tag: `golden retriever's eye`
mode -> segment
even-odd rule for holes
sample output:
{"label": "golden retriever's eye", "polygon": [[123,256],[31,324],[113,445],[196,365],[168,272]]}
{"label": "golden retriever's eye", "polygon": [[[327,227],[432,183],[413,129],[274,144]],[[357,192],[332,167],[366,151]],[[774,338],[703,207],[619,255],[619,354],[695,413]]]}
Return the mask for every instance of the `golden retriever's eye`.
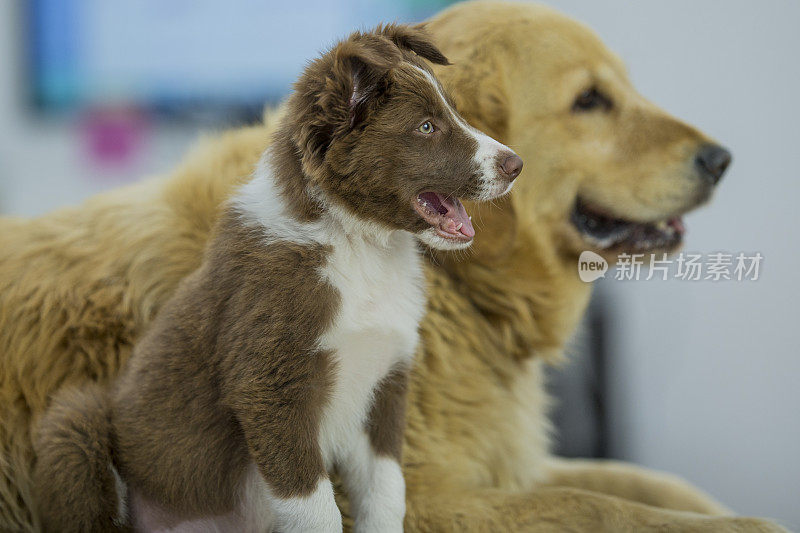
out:
{"label": "golden retriever's eye", "polygon": [[574,102],[572,108],[573,111],[578,112],[591,111],[597,109],[601,109],[606,111],[612,109],[612,103],[610,99],[599,91],[597,88],[593,87],[592,88],[581,93]]}
{"label": "golden retriever's eye", "polygon": [[435,131],[433,124],[430,121],[426,121],[418,127],[418,131],[424,134],[429,134]]}

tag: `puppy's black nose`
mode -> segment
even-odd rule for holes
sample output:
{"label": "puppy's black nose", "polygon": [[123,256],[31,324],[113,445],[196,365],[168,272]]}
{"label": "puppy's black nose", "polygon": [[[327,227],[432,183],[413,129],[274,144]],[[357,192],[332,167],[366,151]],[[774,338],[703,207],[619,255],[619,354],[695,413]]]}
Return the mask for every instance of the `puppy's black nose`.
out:
{"label": "puppy's black nose", "polygon": [[695,163],[702,175],[710,180],[713,184],[717,184],[730,164],[732,157],[729,151],[720,146],[712,144],[706,144],[700,148],[695,159]]}
{"label": "puppy's black nose", "polygon": [[500,167],[501,171],[512,181],[518,176],[521,171],[523,166],[523,162],[521,158],[515,154],[511,153],[506,155],[505,157],[501,156]]}

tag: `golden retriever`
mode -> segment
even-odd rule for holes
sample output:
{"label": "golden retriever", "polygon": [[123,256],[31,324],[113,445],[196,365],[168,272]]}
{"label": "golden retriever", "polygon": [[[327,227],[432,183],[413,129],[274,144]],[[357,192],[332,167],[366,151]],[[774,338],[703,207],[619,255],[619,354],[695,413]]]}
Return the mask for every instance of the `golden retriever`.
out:
{"label": "golden retriever", "polygon": [[[722,506],[679,479],[619,463],[557,460],[548,453],[547,398],[542,381],[543,365],[558,360],[588,302],[591,286],[577,279],[577,255],[587,248],[612,259],[621,251],[664,251],[679,247],[683,231],[679,216],[706,201],[731,157],[699,131],[669,116],[634,91],[622,64],[588,28],[548,8],[529,4],[475,2],[455,5],[426,24],[453,65],[436,71],[469,122],[515,149],[527,163],[511,195],[495,206],[475,210],[478,233],[472,254],[460,257],[437,254],[427,269],[430,303],[421,331],[423,341],[410,384],[404,468],[408,488],[406,528],[411,531],[636,531],[648,528],[694,531],[730,530],[781,531],[780,527],[758,519],[730,517]],[[31,511],[31,428],[55,391],[66,384],[108,380],[118,373],[133,345],[180,281],[200,264],[201,254],[222,203],[251,172],[276,120],[268,116],[263,125],[236,130],[200,144],[173,174],[94,197],[82,205],[32,220],[3,220],[0,226],[0,477],[0,530],[35,531],[40,523]]]}

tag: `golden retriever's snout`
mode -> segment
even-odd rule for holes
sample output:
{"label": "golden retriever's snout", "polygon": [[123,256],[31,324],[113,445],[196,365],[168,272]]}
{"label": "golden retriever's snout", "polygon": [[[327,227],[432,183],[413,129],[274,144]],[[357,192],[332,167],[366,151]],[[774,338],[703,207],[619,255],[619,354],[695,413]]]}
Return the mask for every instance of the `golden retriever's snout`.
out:
{"label": "golden retriever's snout", "polygon": [[500,154],[498,157],[498,166],[502,175],[510,181],[513,181],[521,172],[523,165],[523,161],[519,156],[512,152],[506,152]]}
{"label": "golden retriever's snout", "polygon": [[721,179],[726,170],[730,165],[732,158],[731,153],[726,149],[720,146],[713,144],[706,144],[700,148],[696,157],[695,163],[701,176],[710,181],[712,185],[716,185]]}

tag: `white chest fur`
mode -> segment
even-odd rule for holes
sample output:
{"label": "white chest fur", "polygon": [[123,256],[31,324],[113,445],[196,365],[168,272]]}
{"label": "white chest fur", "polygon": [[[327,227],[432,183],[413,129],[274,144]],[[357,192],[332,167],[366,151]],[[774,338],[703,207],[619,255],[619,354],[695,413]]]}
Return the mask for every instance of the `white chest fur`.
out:
{"label": "white chest fur", "polygon": [[389,231],[374,224],[360,221],[333,205],[321,220],[310,223],[300,222],[289,215],[270,174],[267,153],[261,162],[253,180],[244,186],[233,202],[246,221],[264,226],[266,242],[285,241],[312,244],[319,243],[329,246],[332,251],[320,275],[338,291],[340,300],[333,324],[319,340],[320,347],[331,351],[335,360],[336,372],[332,394],[323,414],[319,442],[328,468],[352,447],[353,440],[362,436],[376,385],[401,361],[410,361],[418,341],[418,325],[425,312],[424,279],[421,260],[414,237],[403,231]]}
{"label": "white chest fur", "polygon": [[375,387],[397,363],[410,361],[418,341],[418,325],[424,313],[423,272],[413,236],[402,232],[394,232],[386,242],[378,243],[371,239],[336,239],[333,245],[333,252],[323,272],[324,278],[338,290],[341,300],[333,325],[320,340],[321,347],[332,351],[336,362],[336,374],[332,395],[324,413],[319,438],[326,461],[329,465],[352,447],[352,440],[362,434]]}

